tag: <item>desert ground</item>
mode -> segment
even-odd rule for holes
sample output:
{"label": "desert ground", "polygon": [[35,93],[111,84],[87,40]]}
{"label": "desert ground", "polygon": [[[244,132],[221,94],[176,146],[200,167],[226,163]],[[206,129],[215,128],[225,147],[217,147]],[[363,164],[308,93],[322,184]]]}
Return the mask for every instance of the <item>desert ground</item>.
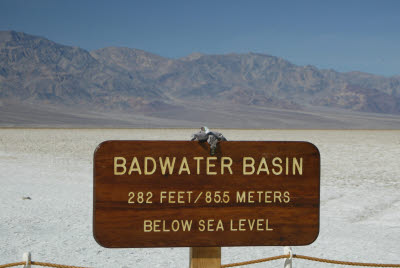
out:
{"label": "desert ground", "polygon": [[[96,243],[92,234],[93,185],[93,152],[98,144],[106,140],[188,140],[197,129],[46,129],[2,128],[0,132],[0,180],[1,184],[0,205],[0,264],[21,261],[23,252],[32,251],[33,260],[80,266],[101,267],[189,267],[189,248],[106,249]],[[218,129],[230,140],[291,140],[312,142],[319,148],[321,156],[321,182],[320,233],[318,239],[309,246],[293,247],[293,253],[324,258],[363,262],[400,263],[400,130],[254,130]],[[283,247],[227,247],[222,249],[222,260],[223,264],[283,254]],[[334,265],[316,263],[295,259],[293,267],[339,267]],[[279,260],[245,267],[283,267],[283,260]]]}

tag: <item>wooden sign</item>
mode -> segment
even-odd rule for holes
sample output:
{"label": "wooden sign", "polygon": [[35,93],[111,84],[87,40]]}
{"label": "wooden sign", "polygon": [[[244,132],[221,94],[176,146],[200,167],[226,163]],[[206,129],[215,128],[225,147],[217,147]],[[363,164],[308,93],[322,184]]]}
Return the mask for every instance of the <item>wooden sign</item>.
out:
{"label": "wooden sign", "polygon": [[94,202],[93,231],[96,242],[105,247],[131,248],[138,247],[185,247],[294,245],[306,245],[311,243],[317,238],[319,231],[320,171],[320,158],[318,149],[311,143],[299,142],[230,141],[218,143],[216,155],[211,156],[208,144],[195,141],[105,141],[98,146],[94,155]]}

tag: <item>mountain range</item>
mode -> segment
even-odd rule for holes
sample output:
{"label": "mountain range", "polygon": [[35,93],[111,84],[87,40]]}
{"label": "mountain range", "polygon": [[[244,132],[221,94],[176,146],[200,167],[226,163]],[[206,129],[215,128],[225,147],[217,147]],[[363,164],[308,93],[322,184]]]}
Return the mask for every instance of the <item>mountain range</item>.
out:
{"label": "mountain range", "polygon": [[257,53],[213,55],[195,53],[179,59],[170,59],[138,49],[118,47],[109,47],[91,51],[56,43],[45,38],[15,31],[0,31],[0,109],[1,113],[0,125],[7,126],[24,125],[63,125],[63,119],[57,124],[55,118],[65,118],[75,116],[67,125],[86,125],[89,118],[96,118],[94,125],[109,124],[116,126],[128,127],[147,120],[151,126],[189,126],[193,122],[229,127],[246,127],[269,128],[273,122],[267,122],[263,115],[274,121],[274,127],[325,127],[352,128],[368,128],[367,121],[377,128],[400,128],[400,76],[387,77],[359,72],[342,73],[332,70],[323,70],[310,65],[298,66],[278,57]]}

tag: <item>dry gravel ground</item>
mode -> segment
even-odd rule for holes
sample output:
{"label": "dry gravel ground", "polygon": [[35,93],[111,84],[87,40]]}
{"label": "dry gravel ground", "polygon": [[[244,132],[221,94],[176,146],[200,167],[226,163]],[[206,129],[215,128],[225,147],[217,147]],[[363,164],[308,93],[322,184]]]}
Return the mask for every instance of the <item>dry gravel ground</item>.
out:
{"label": "dry gravel ground", "polygon": [[[31,251],[35,260],[65,264],[98,267],[188,267],[188,248],[122,249],[105,249],[96,244],[92,236],[92,159],[95,146],[104,140],[115,139],[157,140],[162,139],[188,140],[195,129],[137,129],[133,130],[107,129],[0,129],[0,180],[1,184],[0,205],[0,264],[20,261],[23,252]],[[229,130],[220,130],[229,140],[301,140],[313,142],[320,149],[322,166],[321,183],[321,224],[319,237],[312,245],[294,248],[294,253],[343,260],[392,263],[400,263],[400,131],[268,130]],[[282,247],[238,247],[222,249],[222,263],[229,263],[266,257],[284,253]],[[333,265],[313,263],[296,259],[293,267],[338,267]],[[247,267],[283,267],[283,260],[278,260],[270,263],[253,265]],[[31,200],[22,198],[30,196]]]}

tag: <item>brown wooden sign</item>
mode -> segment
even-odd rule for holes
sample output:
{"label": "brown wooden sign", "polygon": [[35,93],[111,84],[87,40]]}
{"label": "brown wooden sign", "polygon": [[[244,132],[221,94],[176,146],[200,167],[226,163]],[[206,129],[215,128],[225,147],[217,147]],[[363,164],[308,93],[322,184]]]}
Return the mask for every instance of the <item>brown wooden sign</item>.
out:
{"label": "brown wooden sign", "polygon": [[138,247],[256,246],[277,245],[306,245],[311,243],[317,238],[319,230],[320,170],[320,158],[318,149],[311,143],[303,142],[228,141],[218,144],[216,155],[210,156],[208,144],[195,141],[105,141],[98,146],[94,155],[94,202],[93,231],[96,242],[105,247],[131,248]]}

